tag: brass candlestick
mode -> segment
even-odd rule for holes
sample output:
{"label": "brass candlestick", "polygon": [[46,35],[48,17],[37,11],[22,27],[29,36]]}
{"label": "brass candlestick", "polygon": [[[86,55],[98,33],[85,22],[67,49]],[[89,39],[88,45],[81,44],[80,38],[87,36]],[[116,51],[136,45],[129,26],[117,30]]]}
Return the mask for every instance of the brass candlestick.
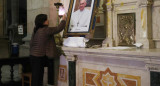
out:
{"label": "brass candlestick", "polygon": [[[55,36],[54,34],[56,45],[60,45],[58,46],[62,45],[63,40],[60,34],[56,34]],[[56,2],[58,3],[54,3],[54,7],[55,5],[57,9],[57,27],[59,24],[59,7],[64,5],[61,4],[63,3]]]}

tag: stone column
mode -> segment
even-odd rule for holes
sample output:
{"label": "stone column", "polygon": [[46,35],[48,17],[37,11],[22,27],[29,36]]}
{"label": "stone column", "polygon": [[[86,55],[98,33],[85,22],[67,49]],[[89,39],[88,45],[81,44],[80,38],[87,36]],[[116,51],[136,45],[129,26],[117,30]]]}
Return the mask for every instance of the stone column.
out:
{"label": "stone column", "polygon": [[19,14],[18,16],[19,12],[19,8],[18,10],[19,6],[18,8],[19,4],[19,0],[11,0],[11,12],[12,20],[12,24],[10,25],[15,26],[19,25],[18,24],[18,20]]}
{"label": "stone column", "polygon": [[107,18],[106,24],[107,26],[106,28],[107,30],[106,29],[107,33],[106,31],[107,35],[106,37],[107,37],[103,43],[104,48],[105,46],[110,47],[116,46],[115,45],[115,43],[113,37],[113,7],[112,0],[107,0],[106,6],[107,8],[106,18]]}
{"label": "stone column", "polygon": [[136,33],[140,34],[138,35],[140,36],[135,38],[137,38],[136,42],[143,43],[143,48],[147,48],[151,49],[149,48],[154,48],[154,43],[152,37],[152,9],[151,11],[152,7],[152,0],[140,0],[139,3],[139,15],[138,15],[140,18],[139,17],[140,21],[139,19],[140,23],[139,28],[137,28]]}
{"label": "stone column", "polygon": [[[68,86],[76,86],[76,64],[77,56],[75,55],[71,55],[69,54],[65,57],[67,57],[68,65]],[[66,53],[65,52],[65,54],[66,54]]]}

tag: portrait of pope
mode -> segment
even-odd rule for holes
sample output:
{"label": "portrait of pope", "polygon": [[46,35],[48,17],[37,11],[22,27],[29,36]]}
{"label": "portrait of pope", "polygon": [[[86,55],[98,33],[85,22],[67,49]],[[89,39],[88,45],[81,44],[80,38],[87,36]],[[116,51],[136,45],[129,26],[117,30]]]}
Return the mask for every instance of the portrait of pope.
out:
{"label": "portrait of pope", "polygon": [[68,32],[87,32],[89,31],[89,27],[92,14],[92,9],[91,11],[92,4],[91,0],[76,0],[74,3],[71,16],[69,26]]}

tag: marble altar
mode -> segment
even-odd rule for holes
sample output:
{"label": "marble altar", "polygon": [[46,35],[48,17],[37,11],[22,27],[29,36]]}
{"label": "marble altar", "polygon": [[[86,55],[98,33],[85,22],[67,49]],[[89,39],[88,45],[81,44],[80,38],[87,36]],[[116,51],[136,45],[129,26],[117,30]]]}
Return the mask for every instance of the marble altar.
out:
{"label": "marble altar", "polygon": [[[75,73],[76,81],[76,86],[153,86],[149,84],[152,82],[151,81],[150,72],[153,71],[160,72],[160,49],[152,49],[154,50],[149,49],[127,48],[108,48],[110,49],[104,48],[98,48],[94,49],[86,48],[77,48],[63,47],[64,52],[66,56],[60,57],[62,58],[66,58],[62,60],[66,63],[64,66],[66,66],[68,71],[70,66],[66,64],[70,62],[75,62],[76,74]],[[70,86],[69,83],[74,81],[70,81],[69,74],[73,72],[71,72],[67,72],[67,81],[64,81],[66,82],[60,80],[58,86],[62,86],[62,82],[64,86]]]}

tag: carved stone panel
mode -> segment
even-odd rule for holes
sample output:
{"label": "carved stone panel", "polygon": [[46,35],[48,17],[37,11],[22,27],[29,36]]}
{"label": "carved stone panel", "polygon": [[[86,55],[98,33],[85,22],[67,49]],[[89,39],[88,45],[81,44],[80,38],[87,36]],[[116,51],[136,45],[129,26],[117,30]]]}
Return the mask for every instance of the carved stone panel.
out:
{"label": "carved stone panel", "polygon": [[117,28],[118,30],[117,29],[118,32],[118,46],[132,46],[135,42],[135,31],[136,33],[135,24],[135,13],[128,13],[124,14],[118,14],[118,18],[117,16],[118,20],[117,19],[118,23]]}

